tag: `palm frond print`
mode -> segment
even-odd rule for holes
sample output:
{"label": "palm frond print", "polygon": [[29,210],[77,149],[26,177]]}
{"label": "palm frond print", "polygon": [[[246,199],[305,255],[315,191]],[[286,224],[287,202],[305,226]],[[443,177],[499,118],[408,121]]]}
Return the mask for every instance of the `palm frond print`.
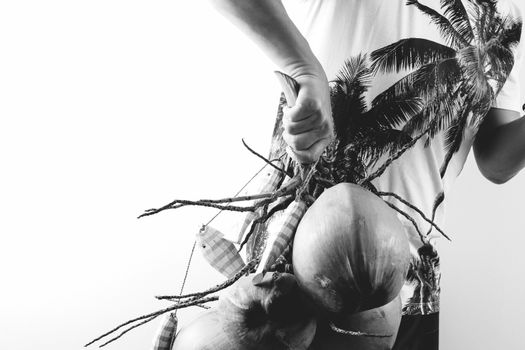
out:
{"label": "palm frond print", "polygon": [[[498,14],[496,0],[440,0],[441,12],[433,9],[416,0],[407,0],[406,5],[415,7],[437,27],[445,44],[422,38],[405,38],[374,51],[369,55],[360,54],[347,60],[341,68],[337,77],[331,84],[331,97],[336,139],[327,149],[321,158],[320,167],[336,183],[344,181],[359,183],[366,178],[367,170],[385,154],[393,154],[408,144],[418,135],[427,134],[427,147],[436,134],[445,132],[444,143],[446,154],[439,174],[444,177],[454,154],[460,149],[467,127],[478,128],[505,82],[514,64],[513,50],[520,40],[522,24],[521,20]],[[376,97],[368,108],[364,98],[375,75],[405,72],[403,77]],[[280,135],[282,110],[280,109],[274,135],[272,159],[281,154],[285,145]]]}
{"label": "palm frond print", "polygon": [[[446,45],[423,39],[407,38],[375,51],[371,55],[373,72],[390,73],[405,70],[410,72],[389,89],[391,94],[400,93],[406,95],[411,90],[425,101],[425,111],[407,122],[402,130],[411,135],[427,130],[431,138],[441,131],[445,131],[445,145],[446,155],[439,174],[444,177],[453,156],[460,148],[467,126],[478,128],[504,84],[514,64],[513,48],[519,43],[522,27],[522,20],[501,16],[497,10],[497,0],[440,0],[442,14],[428,7],[416,0],[407,0],[407,6],[414,6],[430,19],[431,23],[437,25]],[[438,206],[434,206],[433,217]]]}
{"label": "palm frond print", "polygon": [[[340,182],[359,183],[379,195],[381,190],[375,188],[370,179],[381,175],[389,165],[389,161],[378,163],[386,157],[393,161],[421,139],[428,146],[435,141],[435,135],[442,135],[445,154],[440,169],[441,178],[445,177],[454,155],[460,150],[467,129],[476,131],[501,90],[514,65],[514,50],[521,38],[522,20],[499,14],[496,0],[439,0],[440,9],[431,8],[416,0],[407,0],[405,6],[413,6],[435,26],[443,39],[441,43],[423,38],[404,38],[372,52],[349,58],[342,66],[335,80],[330,82],[332,108],[336,139],[327,148],[317,164],[317,169],[326,183],[315,185],[311,193],[315,199],[324,188]],[[414,259],[406,282],[414,287],[415,293],[404,309],[405,313],[429,313],[437,311],[439,295],[439,257],[428,240],[433,228],[422,234],[416,222],[405,213],[398,211],[414,225],[423,244]],[[273,137],[271,159],[286,157],[285,144],[282,138],[282,109],[286,102],[282,97]],[[366,98],[375,76],[400,73],[402,77],[370,101]],[[436,195],[429,220],[433,223],[438,209],[444,201],[446,195],[442,191]]]}

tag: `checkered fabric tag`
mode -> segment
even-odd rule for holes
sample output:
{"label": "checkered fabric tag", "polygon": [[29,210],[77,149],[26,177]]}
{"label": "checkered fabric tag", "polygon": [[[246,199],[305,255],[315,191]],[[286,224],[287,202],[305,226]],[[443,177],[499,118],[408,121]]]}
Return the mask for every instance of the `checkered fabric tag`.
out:
{"label": "checkered fabric tag", "polygon": [[278,257],[283,253],[294,237],[297,227],[307,209],[306,204],[302,201],[293,201],[285,211],[281,220],[277,225],[268,228],[269,232],[268,241],[258,268],[257,272],[267,271],[275,262]]}
{"label": "checkered fabric tag", "polygon": [[[261,174],[261,176],[258,180],[258,186],[252,190],[252,194],[258,194],[265,193],[277,190],[277,188],[283,177],[283,173],[272,167],[267,166]],[[254,212],[248,212],[245,216],[238,234],[238,237],[236,243],[241,243],[244,237],[250,229],[253,221],[257,219],[261,215],[262,209],[260,209]],[[282,166],[282,162],[277,162],[275,165]]]}
{"label": "checkered fabric tag", "polygon": [[152,350],[171,350],[173,342],[175,338],[176,334],[178,321],[175,313],[170,313],[165,316],[160,325],[155,336]]}
{"label": "checkered fabric tag", "polygon": [[203,226],[196,236],[198,246],[207,262],[219,272],[228,278],[232,277],[245,266],[245,264],[236,247],[232,242],[224,238],[224,236],[220,231],[208,225],[207,226]]}

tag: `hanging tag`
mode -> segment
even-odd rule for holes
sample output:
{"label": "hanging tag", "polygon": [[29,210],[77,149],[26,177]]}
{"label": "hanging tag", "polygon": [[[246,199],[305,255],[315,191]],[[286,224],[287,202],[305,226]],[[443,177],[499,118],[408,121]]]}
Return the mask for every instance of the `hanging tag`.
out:
{"label": "hanging tag", "polygon": [[231,278],[246,265],[243,260],[234,244],[230,241],[224,238],[224,236],[220,231],[208,225],[207,226],[203,226],[196,236],[198,246],[207,262],[215,269],[226,277]]}
{"label": "hanging tag", "polygon": [[175,313],[170,313],[165,316],[160,325],[157,331],[156,335],[154,339],[152,350],[171,350],[173,343],[175,339],[177,330],[178,320]]}

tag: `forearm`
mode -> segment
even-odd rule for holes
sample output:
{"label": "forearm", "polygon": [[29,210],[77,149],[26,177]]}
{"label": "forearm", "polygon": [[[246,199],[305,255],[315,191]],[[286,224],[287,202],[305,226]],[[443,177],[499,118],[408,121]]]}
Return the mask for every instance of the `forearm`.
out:
{"label": "forearm", "polygon": [[[525,167],[525,117],[515,119],[511,117],[513,120],[506,122],[500,117],[493,118],[487,119],[487,125],[482,125],[477,137],[474,149],[476,160],[481,171],[485,177],[496,183],[503,183],[509,180]],[[499,113],[498,109],[490,112],[493,113]]]}
{"label": "forearm", "polygon": [[287,109],[283,109],[283,129],[282,136],[289,147],[288,151],[291,157],[299,163],[312,163],[316,161],[333,138],[333,123],[331,110],[330,91],[326,75],[321,65],[312,51],[307,41],[302,35],[287,14],[281,0],[212,0],[219,11],[223,14],[240,29],[248,35],[276,65],[278,69],[294,78],[299,85],[298,95],[294,105]]}
{"label": "forearm", "polygon": [[309,74],[324,74],[322,68],[305,39],[291,20],[286,12],[281,0],[211,0],[218,10],[235,25],[249,36],[280,69],[293,77]]}

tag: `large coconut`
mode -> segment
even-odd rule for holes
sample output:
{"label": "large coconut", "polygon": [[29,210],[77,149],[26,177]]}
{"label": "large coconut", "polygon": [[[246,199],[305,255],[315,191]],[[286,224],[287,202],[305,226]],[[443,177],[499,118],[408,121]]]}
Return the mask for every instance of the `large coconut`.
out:
{"label": "large coconut", "polygon": [[409,264],[409,244],[403,226],[392,209],[379,197],[357,185],[346,183],[341,183],[325,191],[307,211],[298,226],[293,244],[293,261],[294,273],[300,286],[313,301],[322,314],[328,314],[329,318],[336,319],[342,315],[346,315],[378,307],[387,304],[397,296],[404,282]]}

